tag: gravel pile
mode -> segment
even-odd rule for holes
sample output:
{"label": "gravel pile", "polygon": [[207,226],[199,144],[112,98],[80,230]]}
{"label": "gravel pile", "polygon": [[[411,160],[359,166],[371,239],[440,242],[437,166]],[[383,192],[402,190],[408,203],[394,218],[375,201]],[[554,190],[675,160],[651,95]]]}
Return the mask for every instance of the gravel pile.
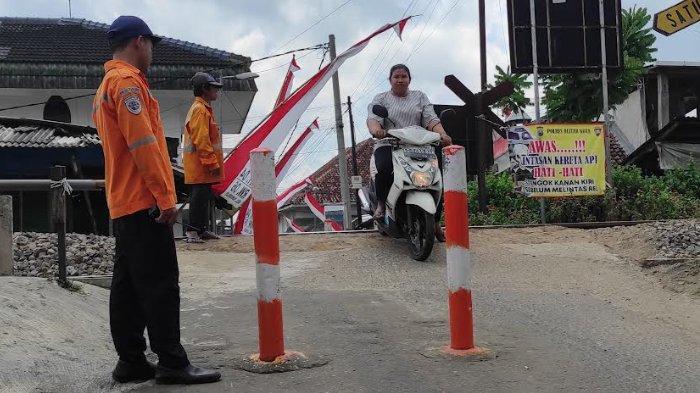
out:
{"label": "gravel pile", "polygon": [[670,258],[695,258],[700,257],[700,220],[682,220],[662,222],[658,222],[650,225],[654,232],[654,238],[659,257]]}
{"label": "gravel pile", "polygon": [[[15,275],[22,276],[45,277],[55,277],[58,269],[58,262],[57,235],[46,233],[21,232],[13,234],[14,251],[14,267]],[[112,270],[115,242],[114,238],[110,237],[88,234],[66,234],[67,260],[67,275],[72,276],[111,274]]]}

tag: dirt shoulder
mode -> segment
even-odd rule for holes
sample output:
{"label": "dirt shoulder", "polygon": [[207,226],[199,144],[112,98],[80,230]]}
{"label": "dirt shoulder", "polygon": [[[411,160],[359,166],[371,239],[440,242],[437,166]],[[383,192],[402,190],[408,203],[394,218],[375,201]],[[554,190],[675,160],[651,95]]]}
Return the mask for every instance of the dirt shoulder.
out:
{"label": "dirt shoulder", "polygon": [[661,284],[665,288],[671,292],[687,294],[696,298],[700,298],[700,220],[679,220],[649,224],[643,224],[635,226],[598,229],[589,231],[591,238],[598,243],[603,245],[611,252],[627,262],[635,268],[641,269],[647,277]]}

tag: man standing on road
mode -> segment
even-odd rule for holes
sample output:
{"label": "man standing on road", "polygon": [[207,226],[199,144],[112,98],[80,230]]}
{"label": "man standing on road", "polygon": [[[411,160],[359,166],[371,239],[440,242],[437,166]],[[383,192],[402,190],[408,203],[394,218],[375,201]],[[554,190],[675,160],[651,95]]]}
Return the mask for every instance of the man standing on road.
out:
{"label": "man standing on road", "polygon": [[195,99],[187,115],[183,134],[184,146],[184,160],[185,183],[190,185],[190,220],[187,232],[187,243],[201,243],[205,240],[220,238],[207,229],[209,207],[213,199],[212,184],[218,183],[223,180],[223,161],[222,136],[212,114],[211,102],[217,99],[222,84],[218,82],[209,74],[202,72],[197,72],[191,80]]}
{"label": "man standing on road", "polygon": [[[220,379],[220,373],[192,366],[180,341],[180,321],[179,272],[172,228],[177,216],[174,181],[157,100],[151,95],[145,75],[151,64],[153,45],[160,40],[141,19],[133,16],[120,16],[112,24],[107,34],[114,59],[104,64],[105,76],[96,94],[93,105],[93,119],[102,142],[105,160],[105,173],[107,200],[116,240],[115,262],[110,297],[110,324],[113,341],[119,360],[112,374],[115,380],[122,383],[147,380],[155,377],[158,384],[189,384],[214,382]],[[148,331],[151,348],[160,358],[157,367],[146,360],[144,332],[145,327]]]}

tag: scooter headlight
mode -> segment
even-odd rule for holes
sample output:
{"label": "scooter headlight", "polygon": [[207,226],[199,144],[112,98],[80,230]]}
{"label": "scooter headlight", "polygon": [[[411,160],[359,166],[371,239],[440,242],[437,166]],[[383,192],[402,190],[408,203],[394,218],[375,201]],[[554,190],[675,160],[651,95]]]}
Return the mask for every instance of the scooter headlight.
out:
{"label": "scooter headlight", "polygon": [[431,185],[433,179],[433,175],[431,172],[427,172],[413,171],[410,175],[413,184],[417,187],[427,187]]}

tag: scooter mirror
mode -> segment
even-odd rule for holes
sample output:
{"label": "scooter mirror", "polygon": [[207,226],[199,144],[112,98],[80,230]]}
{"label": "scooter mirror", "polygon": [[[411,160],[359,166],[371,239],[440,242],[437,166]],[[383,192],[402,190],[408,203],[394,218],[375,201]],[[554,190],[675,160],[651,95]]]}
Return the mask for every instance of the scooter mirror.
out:
{"label": "scooter mirror", "polygon": [[384,119],[389,117],[388,116],[388,112],[387,108],[381,105],[373,105],[372,110],[373,114],[380,117]]}

